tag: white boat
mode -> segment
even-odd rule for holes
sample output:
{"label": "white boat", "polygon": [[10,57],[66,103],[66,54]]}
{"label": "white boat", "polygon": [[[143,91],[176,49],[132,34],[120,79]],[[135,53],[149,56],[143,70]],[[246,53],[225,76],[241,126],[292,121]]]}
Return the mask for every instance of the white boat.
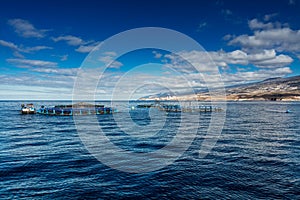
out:
{"label": "white boat", "polygon": [[26,107],[23,103],[21,106],[21,114],[35,114],[36,113],[36,109],[35,109],[33,104],[26,104]]}

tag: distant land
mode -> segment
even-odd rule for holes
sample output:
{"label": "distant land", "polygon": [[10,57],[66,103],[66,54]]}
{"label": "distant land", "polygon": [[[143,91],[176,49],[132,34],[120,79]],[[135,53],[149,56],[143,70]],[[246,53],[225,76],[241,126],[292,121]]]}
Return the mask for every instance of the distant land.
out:
{"label": "distant land", "polygon": [[162,94],[153,95],[141,98],[140,100],[191,100],[208,101],[221,101],[225,100],[232,101],[300,101],[300,76],[293,76],[295,77],[281,78],[272,78],[259,82],[230,86],[225,88],[226,94],[226,99],[222,97],[216,95],[212,98],[207,90],[205,91],[200,91],[195,94],[171,95],[166,93]]}

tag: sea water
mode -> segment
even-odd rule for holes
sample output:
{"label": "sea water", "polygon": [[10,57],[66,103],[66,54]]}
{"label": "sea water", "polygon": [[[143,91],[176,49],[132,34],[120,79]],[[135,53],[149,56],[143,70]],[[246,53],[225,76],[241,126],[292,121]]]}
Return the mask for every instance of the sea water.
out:
{"label": "sea water", "polygon": [[[28,199],[52,199],[56,198],[81,199],[122,199],[126,198],[179,199],[214,199],[218,198],[227,199],[300,199],[300,103],[290,102],[228,102],[224,127],[215,145],[205,157],[199,157],[199,150],[207,132],[211,118],[211,113],[202,113],[198,116],[200,123],[193,125],[193,119],[189,126],[197,126],[197,133],[191,144],[186,151],[171,164],[156,170],[143,173],[132,173],[121,171],[106,165],[97,159],[89,152],[79,136],[73,117],[68,116],[21,115],[19,111],[23,101],[0,101],[0,198],[7,199],[21,198]],[[180,125],[180,113],[164,113],[164,127],[158,127],[159,131],[155,136],[148,137],[147,132],[142,129],[138,130],[139,137],[132,139],[130,135],[124,134],[112,115],[99,115],[97,119],[105,135],[117,146],[127,151],[138,152],[154,152],[166,146],[176,135],[176,131]],[[123,123],[132,122],[145,127],[150,124],[155,131],[156,125],[152,123],[148,110],[143,110],[129,110],[131,119],[124,118]],[[37,106],[44,105],[67,104],[72,102],[34,101]],[[131,108],[135,103],[128,105],[124,102],[120,102],[120,108]],[[122,112],[118,113],[122,120]],[[286,109],[293,112],[285,113]],[[114,160],[115,164],[122,161]],[[109,105],[108,102],[101,103]]]}

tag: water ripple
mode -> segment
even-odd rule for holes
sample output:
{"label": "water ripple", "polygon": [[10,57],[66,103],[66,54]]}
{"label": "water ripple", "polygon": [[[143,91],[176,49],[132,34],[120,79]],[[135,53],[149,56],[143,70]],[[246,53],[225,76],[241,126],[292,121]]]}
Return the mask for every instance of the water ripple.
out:
{"label": "water ripple", "polygon": [[[20,198],[31,199],[53,199],[57,198],[78,199],[123,199],[127,198],[150,199],[214,199],[218,198],[227,199],[299,199],[300,179],[300,108],[299,103],[229,103],[226,122],[222,133],[212,151],[204,158],[199,158],[199,149],[204,139],[212,136],[206,135],[207,130],[211,116],[207,114],[201,114],[197,136],[187,151],[171,165],[156,171],[142,174],[131,174],[118,171],[102,164],[86,150],[77,133],[72,117],[68,117],[33,115],[20,115],[17,109],[22,102],[13,102],[1,101],[0,106],[0,135],[0,192],[1,198],[10,199]],[[170,114],[167,121],[162,130],[153,135],[149,136],[147,131],[141,130],[138,138],[134,138],[122,131],[110,116],[98,116],[99,123],[107,137],[115,144],[127,151],[142,152],[152,152],[162,148],[174,138],[180,122],[180,114]],[[139,126],[150,126],[148,113],[131,112],[132,117]],[[197,125],[192,120],[184,130],[188,139],[190,129]],[[47,104],[62,104],[66,102],[33,102],[38,105]],[[291,109],[293,113],[283,113],[287,109]],[[125,164],[121,161],[115,160],[116,164]],[[126,108],[125,104],[119,106]]]}

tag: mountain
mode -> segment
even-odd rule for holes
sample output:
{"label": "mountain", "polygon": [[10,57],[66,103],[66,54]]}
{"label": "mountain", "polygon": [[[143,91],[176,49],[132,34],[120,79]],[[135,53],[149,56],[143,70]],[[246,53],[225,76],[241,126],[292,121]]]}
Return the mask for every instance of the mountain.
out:
{"label": "mountain", "polygon": [[141,98],[141,100],[196,100],[204,101],[219,100],[242,101],[253,100],[276,101],[300,101],[300,76],[293,76],[295,77],[280,78],[282,77],[271,78],[260,82],[250,83],[239,85],[230,86],[225,88],[226,94],[226,99],[221,96],[215,96],[214,95],[212,99],[208,91],[198,92],[197,95],[192,94],[188,94],[173,96],[166,94],[153,95],[146,97]]}
{"label": "mountain", "polygon": [[295,77],[281,78],[272,78],[259,82],[245,85],[241,85],[236,87],[228,88],[226,90],[227,99],[232,100],[260,100],[283,101],[287,101],[300,100],[300,76],[293,76]]}

